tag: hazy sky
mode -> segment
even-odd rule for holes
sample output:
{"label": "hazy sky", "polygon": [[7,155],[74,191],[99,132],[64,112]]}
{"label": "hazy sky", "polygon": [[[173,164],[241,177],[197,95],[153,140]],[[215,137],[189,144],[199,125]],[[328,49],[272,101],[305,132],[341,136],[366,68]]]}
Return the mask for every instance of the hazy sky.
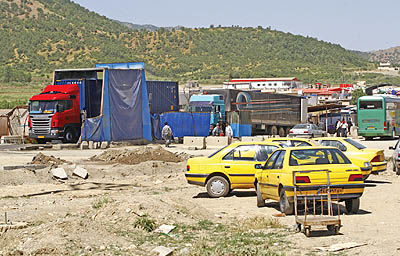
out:
{"label": "hazy sky", "polygon": [[273,29],[317,38],[321,40],[339,44],[348,49],[366,51],[384,49],[400,45],[400,0],[279,0],[249,0],[245,1],[231,0],[147,0],[140,1],[134,0],[72,0],[88,9],[113,19],[139,24],[152,24],[158,26],[208,27],[212,24],[226,26],[237,25],[254,27],[260,25],[264,27],[271,26]]}

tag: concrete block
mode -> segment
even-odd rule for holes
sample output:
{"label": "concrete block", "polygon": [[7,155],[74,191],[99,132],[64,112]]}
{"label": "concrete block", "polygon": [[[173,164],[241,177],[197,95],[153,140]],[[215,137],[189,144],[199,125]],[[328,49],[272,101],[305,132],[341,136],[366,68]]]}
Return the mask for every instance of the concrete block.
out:
{"label": "concrete block", "polygon": [[88,178],[88,174],[87,170],[79,166],[75,168],[73,172],[73,175],[75,175],[84,179],[87,179]]}
{"label": "concrete block", "polygon": [[223,147],[227,145],[228,145],[228,137],[219,136],[211,137],[211,136],[206,138],[206,144],[207,148],[214,147],[218,148]]}
{"label": "concrete block", "polygon": [[2,143],[0,144],[23,144],[23,138],[19,135],[11,135],[7,136],[1,136],[0,142]]}
{"label": "concrete block", "polygon": [[93,141],[89,141],[88,144],[88,148],[90,149],[94,149],[94,142]]}
{"label": "concrete block", "polygon": [[158,253],[159,256],[165,256],[172,255],[173,251],[172,249],[162,246],[159,246],[155,248],[151,251],[157,253]]}
{"label": "concrete block", "polygon": [[54,177],[60,179],[68,179],[68,177],[64,169],[65,168],[54,168],[56,169],[52,169],[51,172]]}
{"label": "concrete block", "polygon": [[82,150],[90,148],[89,147],[89,145],[87,141],[82,141],[80,145],[80,149]]}
{"label": "concrete block", "polygon": [[183,143],[185,147],[189,147],[199,149],[205,149],[206,147],[206,138],[204,137],[184,137],[184,141]]}
{"label": "concrete block", "polygon": [[61,150],[62,148],[62,144],[56,144],[51,147],[55,150]]}
{"label": "concrete block", "polygon": [[107,149],[109,146],[109,142],[105,141],[103,142],[101,142],[100,148],[103,149]]}
{"label": "concrete block", "polygon": [[260,142],[264,141],[264,136],[243,136],[242,138],[241,136],[241,141],[244,142]]}

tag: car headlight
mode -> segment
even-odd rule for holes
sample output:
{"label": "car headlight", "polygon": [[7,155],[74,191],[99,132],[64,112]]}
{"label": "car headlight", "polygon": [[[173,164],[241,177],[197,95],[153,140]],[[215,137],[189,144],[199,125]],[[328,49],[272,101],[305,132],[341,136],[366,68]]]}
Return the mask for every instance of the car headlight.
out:
{"label": "car headlight", "polygon": [[370,162],[364,162],[364,166],[367,167],[371,167],[372,165],[371,166]]}

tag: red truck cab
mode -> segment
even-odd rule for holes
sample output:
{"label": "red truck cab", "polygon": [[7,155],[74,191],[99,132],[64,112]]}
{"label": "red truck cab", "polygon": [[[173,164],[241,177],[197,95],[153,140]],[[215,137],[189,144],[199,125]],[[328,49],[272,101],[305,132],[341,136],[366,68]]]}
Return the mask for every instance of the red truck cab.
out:
{"label": "red truck cab", "polygon": [[64,85],[49,85],[39,94],[32,97],[29,103],[29,137],[36,139],[40,144],[54,139],[61,139],[65,142],[76,142],[80,135],[81,127],[79,88],[77,84],[66,84]]}

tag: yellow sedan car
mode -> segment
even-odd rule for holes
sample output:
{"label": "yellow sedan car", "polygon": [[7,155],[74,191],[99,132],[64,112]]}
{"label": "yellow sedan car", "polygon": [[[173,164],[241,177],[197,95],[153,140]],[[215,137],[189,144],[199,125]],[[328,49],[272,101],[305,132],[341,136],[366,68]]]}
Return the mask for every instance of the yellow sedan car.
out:
{"label": "yellow sedan car", "polygon": [[264,164],[270,154],[277,149],[283,147],[279,143],[265,142],[240,142],[233,143],[219,150],[207,157],[198,157],[192,158],[187,161],[187,170],[185,174],[188,183],[193,185],[206,186],[207,192],[210,197],[222,197],[227,195],[232,189],[243,189],[254,188],[254,175],[256,171],[256,165],[260,166]]}
{"label": "yellow sedan car", "polygon": [[[274,142],[283,144],[289,147],[312,146],[321,146],[319,145],[328,146],[332,146],[337,147],[334,145],[329,143],[325,143],[325,141],[334,141],[339,138],[332,137],[332,138],[325,137],[316,139],[296,138],[280,137],[274,138],[268,138],[266,141]],[[371,158],[361,154],[355,154],[354,151],[345,151],[345,155],[350,159],[352,163],[360,167],[363,175],[363,180],[367,179],[370,174],[372,170],[372,166],[371,159],[378,159],[376,158]],[[374,164],[380,164],[379,162]]]}
{"label": "yellow sedan car", "polygon": [[358,142],[349,138],[337,137],[330,137],[328,138],[321,138],[316,140],[322,145],[325,146],[332,146],[337,148],[346,154],[350,158],[354,157],[363,158],[369,161],[372,165],[372,169],[371,173],[375,174],[387,170],[387,161],[385,161],[384,152],[383,150],[366,148],[367,147]]}
{"label": "yellow sedan car", "polygon": [[315,146],[311,147],[292,147],[277,149],[269,158],[264,166],[258,169],[255,175],[255,184],[257,196],[257,207],[265,206],[265,199],[271,199],[279,202],[281,212],[288,214],[293,214],[294,192],[294,185],[295,187],[293,172],[298,171],[302,171],[301,175],[296,177],[296,183],[304,186],[298,195],[298,200],[305,200],[305,195],[308,195],[306,200],[311,200],[313,195],[319,194],[316,199],[327,198],[326,188],[327,180],[326,170],[329,170],[331,189],[331,196],[332,200],[341,201],[345,201],[346,208],[349,213],[356,213],[359,209],[360,198],[364,190],[364,184],[360,168],[352,163],[341,151],[332,147]]}

